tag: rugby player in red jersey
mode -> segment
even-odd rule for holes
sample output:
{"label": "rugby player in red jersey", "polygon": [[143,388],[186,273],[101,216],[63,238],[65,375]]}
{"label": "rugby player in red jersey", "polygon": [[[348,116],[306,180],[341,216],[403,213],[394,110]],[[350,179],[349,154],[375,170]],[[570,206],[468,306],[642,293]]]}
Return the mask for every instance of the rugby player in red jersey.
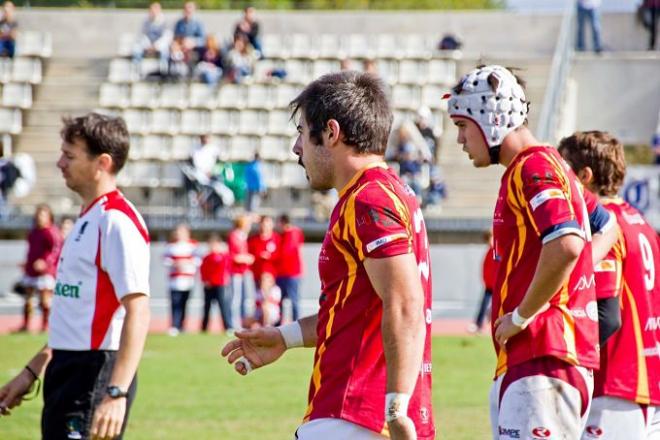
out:
{"label": "rugby player in red jersey", "polygon": [[599,232],[601,244],[607,251],[614,239],[613,218],[583,188],[556,150],[537,141],[526,125],[528,106],[522,82],[508,70],[492,64],[475,69],[464,76],[448,96],[448,111],[458,129],[458,140],[477,168],[499,163],[506,167],[495,208],[493,224],[495,253],[499,263],[493,294],[492,329],[497,358],[496,374],[490,397],[493,437],[497,439],[526,438],[579,438],[584,427],[593,385],[592,370],[599,367],[598,344],[598,309],[596,301],[592,256],[591,229]]}
{"label": "rugby player in red jersey", "polygon": [[[638,210],[617,196],[625,176],[626,166],[623,147],[619,141],[608,133],[593,131],[576,133],[561,140],[558,150],[573,169],[584,186],[599,196],[600,202],[615,215],[620,229],[617,242],[606,257],[595,266],[596,293],[600,301],[608,301],[619,317],[620,328],[601,348],[600,370],[595,373],[594,398],[582,439],[660,438],[660,414],[657,409],[660,404],[660,331],[657,324],[660,313],[660,288],[657,277],[660,273],[660,253],[657,234]],[[655,438],[649,430],[653,425]]]}
{"label": "rugby player in red jersey", "polygon": [[300,346],[315,347],[314,365],[304,423],[297,430],[296,437],[303,440],[418,439],[431,439],[435,437],[431,393],[431,273],[425,224],[414,194],[383,161],[392,122],[392,114],[383,82],[371,74],[344,71],[326,75],[309,84],[292,103],[294,115],[297,119],[299,135],[293,149],[305,169],[312,188],[318,190],[337,188],[339,195],[319,256],[319,273],[321,281],[320,308],[318,314],[278,327],[236,332],[237,339],[226,344],[222,352],[241,374],[274,362],[289,348]]}

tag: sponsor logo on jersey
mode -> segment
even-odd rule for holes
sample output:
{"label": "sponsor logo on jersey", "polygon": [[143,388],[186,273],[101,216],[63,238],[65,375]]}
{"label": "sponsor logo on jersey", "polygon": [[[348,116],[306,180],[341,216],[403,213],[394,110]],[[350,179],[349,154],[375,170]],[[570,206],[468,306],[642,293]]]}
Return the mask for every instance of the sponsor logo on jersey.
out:
{"label": "sponsor logo on jersey", "polygon": [[564,194],[561,190],[554,188],[550,188],[552,189],[547,189],[538,193],[530,200],[530,204],[533,210],[535,210],[541,205],[547,201],[553,199],[566,199]]}
{"label": "sponsor logo on jersey", "polygon": [[420,410],[420,417],[421,423],[426,424],[429,422],[429,412],[428,408],[424,407],[421,407]]}
{"label": "sponsor logo on jersey", "polygon": [[646,323],[645,327],[645,331],[655,331],[659,329],[660,329],[660,317],[649,317]]}
{"label": "sponsor logo on jersey", "polygon": [[371,252],[380,247],[386,244],[401,238],[407,238],[407,235],[403,233],[397,233],[399,234],[394,234],[379,238],[367,244],[366,248],[367,252]]}
{"label": "sponsor logo on jersey", "polygon": [[622,211],[622,215],[624,219],[627,223],[631,225],[635,225],[636,224],[641,225],[645,224],[645,220],[644,219],[639,213],[633,214],[632,215]]}
{"label": "sponsor logo on jersey", "polygon": [[505,436],[514,439],[520,439],[521,437],[520,430],[518,429],[507,428],[499,426],[499,435],[501,436]]}
{"label": "sponsor logo on jersey", "polygon": [[575,288],[574,286],[574,291],[580,291],[593,287],[595,284],[595,278],[594,274],[590,274],[589,276],[585,275],[582,275],[576,284]]}
{"label": "sponsor logo on jersey", "polygon": [[598,309],[597,302],[595,301],[590,301],[586,306],[585,308],[587,316],[593,321],[598,321]]}
{"label": "sponsor logo on jersey", "polygon": [[73,298],[79,298],[80,285],[76,285],[68,284],[57,282],[55,288],[54,295],[59,296]]}
{"label": "sponsor logo on jersey", "polygon": [[532,432],[533,438],[537,439],[543,439],[550,438],[551,434],[550,430],[544,427],[537,427],[532,430]]}
{"label": "sponsor logo on jersey", "polygon": [[595,273],[596,272],[615,272],[616,270],[616,264],[614,260],[602,260],[596,264],[594,268]]}
{"label": "sponsor logo on jersey", "polygon": [[85,221],[81,226],[77,236],[76,237],[74,241],[79,242],[87,227],[89,222],[87,221]]}
{"label": "sponsor logo on jersey", "polygon": [[585,428],[585,432],[588,438],[601,438],[604,432],[600,427],[592,425],[590,425]]}
{"label": "sponsor logo on jersey", "polygon": [[422,375],[423,374],[431,374],[432,372],[432,363],[430,362],[423,362],[421,370]]}

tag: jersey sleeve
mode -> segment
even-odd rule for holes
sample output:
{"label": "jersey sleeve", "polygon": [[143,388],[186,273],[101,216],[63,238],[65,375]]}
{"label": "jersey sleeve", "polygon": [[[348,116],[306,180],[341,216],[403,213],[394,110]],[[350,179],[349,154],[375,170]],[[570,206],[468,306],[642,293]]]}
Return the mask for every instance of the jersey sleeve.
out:
{"label": "jersey sleeve", "polygon": [[353,239],[352,243],[361,261],[367,258],[384,258],[412,252],[412,218],[406,206],[392,190],[382,188],[376,184],[371,184],[356,196],[354,206],[354,219],[350,214],[346,216],[349,229]]}
{"label": "jersey sleeve", "polygon": [[517,182],[519,188],[512,188],[521,192],[529,209],[532,222],[535,226],[535,230],[544,244],[563,235],[573,234],[584,238],[584,234],[569,200],[569,186],[568,177],[559,164],[554,163],[538,154],[526,160],[521,166],[520,178]]}
{"label": "jersey sleeve", "polygon": [[584,188],[584,198],[589,217],[590,227],[592,234],[599,233],[604,233],[611,229],[616,223],[615,215],[611,213],[602,205],[600,203],[595,195],[588,190]]}
{"label": "jersey sleeve", "polygon": [[620,235],[618,240],[608,253],[604,259],[594,265],[594,270],[596,291],[597,299],[600,300],[620,296],[623,287],[622,276],[623,269],[622,264],[622,256],[623,237]]}
{"label": "jersey sleeve", "polygon": [[110,210],[101,224],[101,268],[107,273],[114,288],[116,296],[120,300],[128,294],[137,293],[149,295],[150,291],[149,284],[149,272],[150,252],[148,238],[145,238],[132,219],[122,212],[117,210]]}

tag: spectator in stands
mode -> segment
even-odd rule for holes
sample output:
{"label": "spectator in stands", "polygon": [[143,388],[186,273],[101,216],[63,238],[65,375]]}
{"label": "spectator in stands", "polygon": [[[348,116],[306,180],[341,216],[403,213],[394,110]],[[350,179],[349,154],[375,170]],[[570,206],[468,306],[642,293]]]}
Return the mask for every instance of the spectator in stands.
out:
{"label": "spectator in stands", "polygon": [[206,332],[208,328],[210,310],[213,302],[217,302],[219,307],[222,320],[225,331],[232,331],[231,298],[231,292],[228,288],[228,277],[229,255],[227,246],[217,234],[212,234],[208,241],[208,254],[203,258],[200,270],[202,282],[204,286],[204,304],[201,331]]}
{"label": "spectator in stands", "polygon": [[65,216],[61,218],[59,225],[59,229],[62,240],[63,241],[67,238],[73,227],[75,223],[73,218],[69,216]]}
{"label": "spectator in stands", "polygon": [[158,57],[161,62],[161,71],[167,70],[167,63],[169,56],[169,49],[172,39],[172,33],[167,27],[166,20],[159,2],[152,2],[148,11],[148,16],[143,23],[140,34],[138,37],[133,50],[133,62],[138,63],[145,57]]}
{"label": "spectator in stands", "polygon": [[272,274],[268,272],[264,272],[261,276],[256,297],[256,318],[260,325],[265,326],[276,326],[281,320],[281,304],[282,296],[281,289],[276,285],[275,280]]}
{"label": "spectator in stands", "polygon": [[239,215],[234,222],[234,228],[229,232],[228,241],[230,260],[229,272],[231,277],[232,299],[232,316],[233,320],[232,327],[236,329],[242,328],[246,318],[250,317],[253,304],[249,304],[248,279],[247,273],[251,265],[254,261],[254,257],[249,253],[247,240],[251,225],[251,218],[247,215]]}
{"label": "spectator in stands", "polygon": [[262,165],[259,153],[255,153],[253,160],[247,163],[245,167],[244,172],[247,193],[246,196],[246,210],[249,212],[253,212],[259,208],[262,196],[266,195],[267,188],[263,178]]}
{"label": "spectator in stands", "polygon": [[259,286],[261,278],[264,273],[269,273],[274,276],[276,273],[276,258],[280,243],[280,237],[274,230],[274,223],[272,217],[265,215],[260,217],[258,232],[248,239],[248,250],[254,259],[251,269],[256,285]]}
{"label": "spectator in stands", "polygon": [[430,109],[426,106],[423,106],[418,109],[415,120],[415,125],[424,139],[429,149],[432,163],[436,163],[438,158],[439,152],[440,138],[442,130],[434,125],[433,115]]}
{"label": "spectator in stands", "polygon": [[15,5],[10,1],[5,1],[3,5],[2,16],[0,19],[0,57],[6,57],[13,58],[15,54],[16,43],[18,23],[15,17]]}
{"label": "spectator in stands", "polygon": [[353,70],[352,63],[351,59],[347,58],[342,58],[340,61],[340,70],[343,71]]}
{"label": "spectator in stands", "polygon": [[646,14],[648,18],[648,23],[645,24],[649,31],[649,41],[648,50],[653,50],[655,49],[657,34],[658,23],[660,20],[660,0],[644,0],[642,4],[642,12]]}
{"label": "spectator in stands", "polygon": [[166,247],[164,258],[164,264],[169,270],[169,285],[171,304],[171,326],[168,332],[169,336],[176,336],[184,330],[187,303],[191,292],[194,286],[196,272],[198,264],[197,247],[197,242],[191,238],[190,230],[188,226],[184,224],[179,224],[174,231],[172,236],[172,240]]}
{"label": "spectator in stands", "polygon": [[363,61],[363,71],[370,74],[377,75],[379,74],[377,66],[376,61],[375,59],[368,58]]}
{"label": "spectator in stands", "polygon": [[20,331],[28,331],[29,322],[33,312],[32,303],[32,297],[37,293],[42,314],[41,331],[46,331],[48,326],[48,320],[53,291],[55,284],[56,269],[62,242],[60,232],[55,224],[51,208],[46,204],[37,206],[34,217],[34,225],[27,238],[28,244],[27,260],[25,266],[25,276],[22,284],[26,287],[23,321]]}
{"label": "spectator in stands", "polygon": [[254,51],[248,43],[247,37],[241,33],[234,36],[233,44],[227,55],[227,59],[230,70],[229,79],[236,83],[240,83],[247,77],[252,75],[257,58]]}
{"label": "spectator in stands", "polygon": [[213,35],[208,35],[206,39],[206,45],[200,53],[199,61],[195,67],[193,77],[210,86],[216,86],[222,78],[224,70],[224,59],[222,51],[216,37]]}
{"label": "spectator in stands", "polygon": [[410,186],[418,197],[421,196],[422,188],[420,182],[422,162],[419,158],[415,146],[405,125],[400,125],[398,132],[398,144],[396,156],[396,160],[399,165],[399,174],[403,181]]}
{"label": "spectator in stands", "polygon": [[449,33],[444,35],[438,44],[438,50],[460,50],[462,46],[462,43],[459,38],[453,34]]}
{"label": "spectator in stands", "polygon": [[651,145],[654,155],[654,162],[656,165],[660,165],[660,126],[658,130],[654,135],[651,141]]}
{"label": "spectator in stands", "polygon": [[20,170],[12,160],[4,157],[4,150],[0,147],[0,218],[6,215],[7,207],[7,198],[9,193],[12,189],[17,181],[21,176]]}
{"label": "spectator in stands", "polygon": [[[174,41],[172,49],[178,56],[183,55],[183,61],[190,65],[194,64],[197,60],[198,51],[202,50],[205,44],[205,32],[202,22],[193,17],[197,7],[194,1],[185,1],[183,11],[183,17],[176,22],[174,30]],[[174,56],[174,61],[178,61]]]}
{"label": "spectator in stands", "polygon": [[192,163],[196,170],[202,173],[206,177],[211,178],[213,174],[215,166],[219,158],[220,152],[220,148],[210,141],[209,135],[205,134],[199,136],[199,144],[196,145],[191,155]]}
{"label": "spectator in stands", "polygon": [[484,234],[484,240],[487,244],[488,248],[484,257],[482,267],[482,277],[484,288],[483,294],[479,306],[474,322],[468,326],[468,332],[473,333],[480,332],[483,324],[487,316],[487,312],[491,305],[492,297],[492,293],[495,282],[497,267],[497,261],[493,246],[493,235],[491,230],[487,230]]}
{"label": "spectator in stands", "polygon": [[301,229],[291,224],[290,217],[286,214],[282,214],[279,219],[280,246],[276,257],[277,265],[277,273],[276,282],[282,292],[282,298],[290,300],[292,308],[292,315],[291,319],[295,321],[300,317],[299,302],[299,289],[300,279],[303,273],[302,246],[304,242],[304,236]]}
{"label": "spectator in stands", "polygon": [[584,36],[585,30],[585,23],[588,22],[591,28],[593,41],[593,50],[597,53],[602,52],[601,37],[600,10],[601,0],[577,0],[577,22],[578,22],[576,47],[578,51],[585,51],[585,40]]}
{"label": "spectator in stands", "polygon": [[446,186],[440,167],[437,165],[432,165],[430,172],[429,186],[424,196],[423,203],[424,208],[431,206],[439,207],[441,203],[447,196],[447,191]]}
{"label": "spectator in stands", "polygon": [[239,35],[244,35],[257,53],[257,56],[261,59],[264,57],[262,45],[259,33],[260,33],[260,27],[258,21],[256,21],[256,10],[253,6],[249,6],[244,9],[243,18],[237,23],[234,32],[234,36]]}

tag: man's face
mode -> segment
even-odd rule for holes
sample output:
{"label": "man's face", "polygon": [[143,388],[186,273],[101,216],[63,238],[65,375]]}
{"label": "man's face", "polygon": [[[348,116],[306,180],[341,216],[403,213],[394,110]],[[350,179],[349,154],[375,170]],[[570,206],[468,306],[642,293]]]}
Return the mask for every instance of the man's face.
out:
{"label": "man's face", "polygon": [[478,125],[474,122],[468,119],[457,117],[452,119],[458,129],[457,142],[463,146],[463,151],[467,153],[472,162],[475,167],[486,167],[491,164],[490,159],[489,149]]}
{"label": "man's face", "polygon": [[259,226],[261,234],[268,235],[272,233],[274,227],[272,218],[266,217],[260,222]]}
{"label": "man's face", "polygon": [[184,7],[183,14],[185,18],[190,18],[194,14],[196,7],[195,3],[193,2],[185,2]]}
{"label": "man's face", "polygon": [[100,156],[96,157],[91,156],[88,152],[86,144],[82,139],[74,138],[73,143],[62,141],[61,154],[56,166],[61,170],[66,186],[75,192],[80,193],[84,188],[97,180],[100,171],[99,166],[99,160]]}
{"label": "man's face", "polygon": [[150,6],[149,11],[149,15],[153,20],[161,14],[161,7],[159,3],[152,3]]}
{"label": "man's face", "polygon": [[305,168],[306,174],[312,189],[317,190],[327,190],[333,188],[333,167],[329,149],[324,145],[317,145],[310,137],[310,132],[309,127],[302,113],[297,128],[299,134],[293,147],[293,151],[299,158],[298,163]]}

